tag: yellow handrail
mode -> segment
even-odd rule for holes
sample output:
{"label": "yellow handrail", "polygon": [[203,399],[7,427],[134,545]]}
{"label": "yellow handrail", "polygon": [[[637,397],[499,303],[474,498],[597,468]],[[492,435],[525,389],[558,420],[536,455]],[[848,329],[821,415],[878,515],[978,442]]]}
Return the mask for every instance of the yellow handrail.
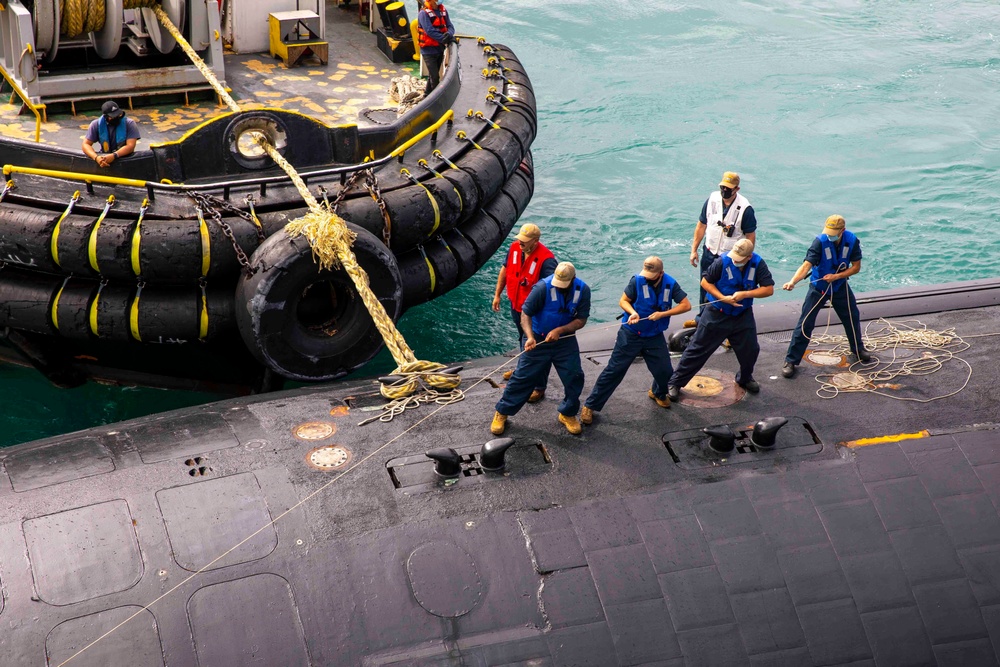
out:
{"label": "yellow handrail", "polygon": [[[44,104],[36,105],[31,102],[28,96],[14,80],[6,70],[0,65],[0,71],[7,82],[18,95],[26,106],[33,112],[36,118],[36,127],[35,138],[36,142],[40,142],[40,126],[42,121],[42,117],[39,111],[46,108]],[[30,54],[30,46],[25,48],[27,48]]]}
{"label": "yellow handrail", "polygon": [[398,157],[404,154],[407,150],[427,136],[439,130],[441,126],[452,119],[454,115],[453,110],[449,109],[438,121],[395,149],[390,153],[390,157]]}
{"label": "yellow handrail", "polygon": [[88,183],[100,183],[143,187],[147,186],[147,181],[109,176],[33,168],[6,164],[3,168],[3,174],[7,177],[15,173],[43,176],[70,180],[81,181]]}

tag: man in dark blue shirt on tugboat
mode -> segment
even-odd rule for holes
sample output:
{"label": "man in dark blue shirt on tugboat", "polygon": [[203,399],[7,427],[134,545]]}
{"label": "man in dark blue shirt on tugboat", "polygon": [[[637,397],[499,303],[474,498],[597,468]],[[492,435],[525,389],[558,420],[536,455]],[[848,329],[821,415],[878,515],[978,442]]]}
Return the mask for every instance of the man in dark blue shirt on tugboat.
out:
{"label": "man in dark blue shirt on tugboat", "polygon": [[421,57],[428,70],[428,81],[425,91],[425,96],[429,96],[439,83],[446,47],[454,41],[455,30],[445,7],[436,0],[423,0],[421,9],[418,14],[418,38]]}
{"label": "man in dark blue shirt on tugboat", "polygon": [[735,382],[749,393],[758,393],[761,387],[753,378],[753,370],[760,351],[752,307],[753,299],[771,296],[774,290],[774,281],[764,260],[754,252],[754,243],[748,239],[740,239],[727,254],[715,260],[703,275],[701,285],[708,295],[708,303],[669,383],[668,394],[672,401],[680,397],[680,389],[685,386],[723,342],[727,338],[741,366]]}
{"label": "man in dark blue shirt on tugboat", "polygon": [[[699,275],[703,275],[715,260],[729,252],[739,240],[746,238],[755,244],[757,223],[754,210],[748,200],[740,192],[740,176],[736,172],[726,171],[719,184],[719,191],[711,194],[704,204],[695,228],[690,259],[691,267],[699,266],[699,247],[704,239],[704,244],[700,257],[700,268]],[[699,305],[703,308],[707,300],[705,288],[701,288]],[[694,326],[694,322],[688,321],[684,326]]]}
{"label": "man in dark blue shirt on tugboat", "polygon": [[497,406],[490,431],[495,435],[503,434],[508,416],[515,415],[527,401],[534,388],[545,381],[553,365],[564,387],[564,397],[558,408],[558,421],[565,426],[569,433],[576,435],[582,431],[577,415],[584,381],[578,342],[574,334],[585,325],[590,313],[591,289],[576,276],[575,267],[569,261],[557,265],[554,274],[535,284],[522,307],[522,326],[526,336],[524,350]]}
{"label": "man in dark blue shirt on tugboat", "polygon": [[[82,150],[89,158],[95,160],[101,168],[109,167],[113,162],[134,152],[137,142],[141,138],[137,123],[133,120],[125,117],[124,111],[113,101],[109,100],[102,104],[102,116],[91,122],[82,144]],[[99,150],[94,150],[94,144],[98,145]]]}
{"label": "man in dark blue shirt on tugboat", "polygon": [[789,291],[799,282],[811,274],[810,285],[782,367],[782,375],[786,378],[794,377],[797,365],[801,362],[813,331],[819,308],[829,299],[847,334],[851,351],[864,363],[872,360],[864,345],[860,330],[859,311],[853,292],[847,284],[848,278],[861,270],[862,251],[860,242],[852,232],[846,230],[846,221],[841,215],[831,215],[826,220],[823,232],[814,239],[803,263],[788,282],[783,285],[783,289]]}
{"label": "man in dark blue shirt on tugboat", "polygon": [[667,388],[672,372],[669,350],[664,335],[669,325],[671,316],[690,311],[691,305],[684,291],[671,276],[665,273],[662,260],[654,255],[644,259],[642,271],[631,278],[619,302],[624,320],[620,329],[610,358],[581,410],[580,421],[584,424],[592,423],[594,412],[600,412],[623,379],[635,358],[641,354],[654,380],[647,395],[662,408],[670,408]]}

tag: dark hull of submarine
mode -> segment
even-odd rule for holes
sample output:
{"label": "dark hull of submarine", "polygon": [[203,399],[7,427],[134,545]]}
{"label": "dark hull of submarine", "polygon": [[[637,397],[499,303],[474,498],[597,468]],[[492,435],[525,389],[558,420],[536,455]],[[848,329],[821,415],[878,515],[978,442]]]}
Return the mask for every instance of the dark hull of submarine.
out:
{"label": "dark hull of submarine", "polygon": [[[634,365],[610,403],[580,437],[569,436],[556,421],[555,397],[527,407],[509,420],[507,435],[515,439],[502,474],[482,470],[481,446],[489,440],[489,416],[501,390],[477,379],[490,374],[497,382],[506,357],[470,361],[463,371],[467,400],[434,413],[429,405],[385,423],[357,426],[381,404],[374,381],[356,381],[211,404],[3,449],[0,511],[1,650],[9,664],[130,665],[803,665],[996,664],[1000,638],[1000,436],[998,410],[1000,280],[989,280],[861,295],[860,308],[870,332],[882,317],[963,336],[972,346],[960,355],[970,366],[946,365],[933,375],[896,379],[895,397],[925,400],[955,392],[946,399],[917,404],[859,392],[819,399],[813,377],[825,369],[805,363],[791,382],[778,373],[798,310],[797,304],[755,305],[761,332],[760,395],[729,393],[712,406],[690,394],[665,411],[645,397],[650,377],[641,363]],[[593,324],[581,336],[588,391],[607,359],[616,330]],[[463,455],[460,477],[446,484],[436,478],[425,451],[450,446]],[[752,446],[746,435],[756,420],[776,415],[789,419],[772,450]],[[701,428],[728,424],[739,434],[736,451],[724,457],[709,450]],[[704,369],[733,393],[734,355],[720,351]]]}

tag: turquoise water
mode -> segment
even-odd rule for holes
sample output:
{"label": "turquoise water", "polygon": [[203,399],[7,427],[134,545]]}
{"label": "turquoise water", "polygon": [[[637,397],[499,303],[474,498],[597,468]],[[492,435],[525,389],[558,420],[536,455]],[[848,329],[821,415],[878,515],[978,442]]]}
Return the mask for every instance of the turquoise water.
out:
{"label": "turquoise water", "polygon": [[[1000,6],[986,1],[920,3],[897,1],[711,2],[540,0],[492,3],[452,0],[447,4],[460,33],[481,34],[512,47],[530,71],[538,101],[540,129],[534,148],[537,191],[522,220],[542,226],[544,242],[562,259],[570,259],[594,291],[593,322],[611,322],[624,284],[647,254],[660,254],[671,274],[691,292],[698,278],[687,260],[695,219],[724,170],[737,170],[759,220],[758,249],[781,283],[800,265],[807,245],[830,213],[841,213],[864,243],[863,272],[851,281],[858,292],[996,276],[1000,247],[993,231],[1000,222],[1000,124],[995,121],[1000,100]],[[0,367],[0,398],[5,406],[0,444],[9,444],[212,399],[204,394],[90,386],[70,391],[54,390],[32,371]],[[489,309],[500,254],[476,276],[449,295],[407,313],[400,327],[419,357],[447,361],[498,353],[515,345],[508,316]],[[773,299],[802,299],[802,289]],[[389,364],[383,353],[377,367]]]}

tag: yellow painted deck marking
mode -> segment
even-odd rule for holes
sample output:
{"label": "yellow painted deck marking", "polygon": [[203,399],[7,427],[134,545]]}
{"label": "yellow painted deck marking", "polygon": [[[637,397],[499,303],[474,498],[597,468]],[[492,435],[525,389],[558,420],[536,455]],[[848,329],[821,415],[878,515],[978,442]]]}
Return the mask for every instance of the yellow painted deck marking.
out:
{"label": "yellow painted deck marking", "polygon": [[853,448],[897,442],[904,440],[930,437],[929,430],[920,430],[922,431],[911,433],[905,433],[858,439],[843,443],[846,447]]}

